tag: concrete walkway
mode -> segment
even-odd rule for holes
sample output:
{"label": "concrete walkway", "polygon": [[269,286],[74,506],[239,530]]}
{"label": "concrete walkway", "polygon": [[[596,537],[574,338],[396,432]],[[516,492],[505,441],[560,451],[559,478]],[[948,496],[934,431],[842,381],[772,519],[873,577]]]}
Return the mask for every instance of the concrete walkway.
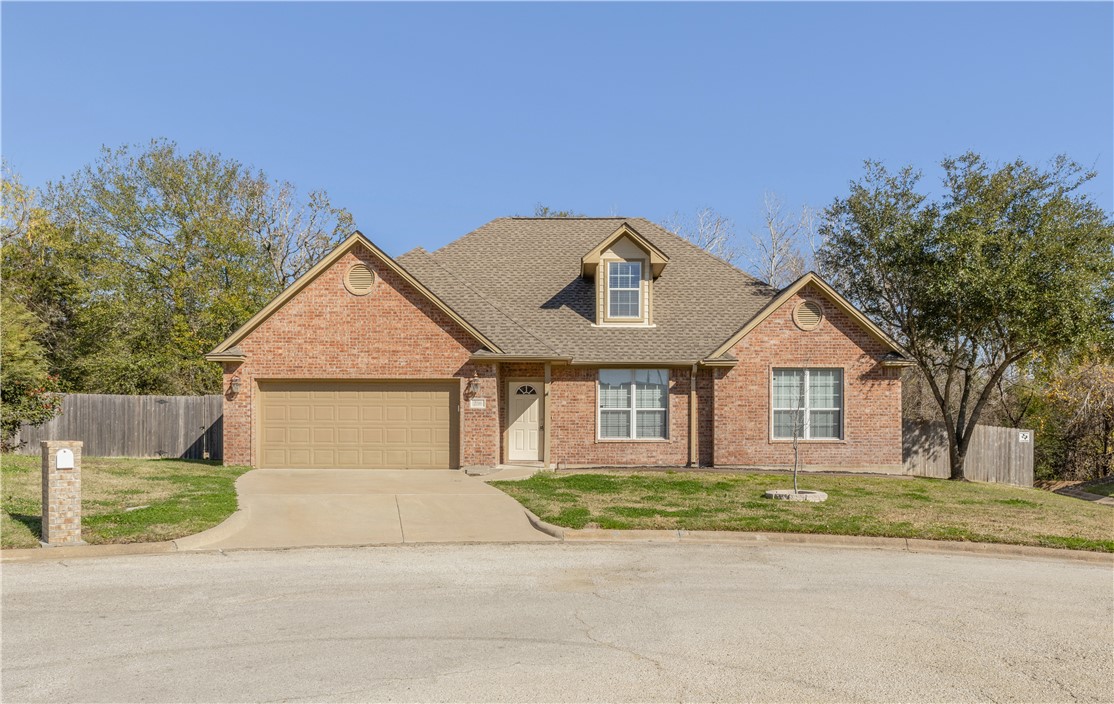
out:
{"label": "concrete walkway", "polygon": [[200,534],[175,541],[178,550],[307,547],[410,543],[551,541],[555,539],[532,528],[522,506],[502,492],[457,470],[305,470],[254,470],[243,475],[236,483],[240,509],[224,523]]}
{"label": "concrete walkway", "polygon": [[1114,496],[1108,496],[1089,492],[1087,489],[1092,487],[1107,486],[1114,484],[1114,478],[1107,478],[1105,479],[1077,484],[1056,489],[1053,493],[1055,493],[1108,506],[1114,506]]}

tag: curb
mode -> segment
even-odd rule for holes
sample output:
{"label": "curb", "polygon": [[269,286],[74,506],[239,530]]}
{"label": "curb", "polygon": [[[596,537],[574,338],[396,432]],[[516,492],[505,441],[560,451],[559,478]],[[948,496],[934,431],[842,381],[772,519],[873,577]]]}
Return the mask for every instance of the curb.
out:
{"label": "curb", "polygon": [[[560,529],[563,542],[623,543],[628,542],[763,545],[791,545],[898,550],[903,552],[1048,559],[1114,566],[1114,554],[1089,551],[990,543],[983,543],[885,537],[828,535],[824,534],[667,530],[649,530]],[[539,524],[550,526],[539,520]]]}
{"label": "curb", "polygon": [[537,530],[553,537],[559,540],[565,540],[565,535],[568,529],[545,522],[528,509],[524,509],[527,518],[530,524]]}
{"label": "curb", "polygon": [[[1087,551],[1016,545],[881,537],[816,534],[714,531],[568,529],[545,522],[530,511],[524,509],[528,522],[537,530],[565,543],[649,543],[765,546],[778,545],[890,550],[903,552],[1031,559],[1048,559],[1114,567],[1114,554]],[[206,547],[239,529],[239,524],[246,519],[246,511],[238,511],[222,524],[196,535],[165,542],[67,546],[0,550],[0,562],[40,562],[64,559],[163,554],[182,552],[226,552],[218,548]],[[335,545],[230,549],[226,551],[253,550],[287,550],[342,547],[347,548],[413,545],[490,544],[465,541],[461,543],[377,543],[339,546]],[[501,544],[520,544],[517,540]]]}
{"label": "curb", "polygon": [[0,551],[0,562],[36,562],[66,559],[136,555],[165,554],[177,552],[178,548],[173,540],[153,543],[140,543],[64,546],[17,549],[7,549]]}
{"label": "curb", "polygon": [[221,523],[211,528],[196,534],[172,540],[178,551],[191,551],[202,550],[211,545],[227,538],[238,532],[246,525],[249,512],[246,506],[239,509]]}

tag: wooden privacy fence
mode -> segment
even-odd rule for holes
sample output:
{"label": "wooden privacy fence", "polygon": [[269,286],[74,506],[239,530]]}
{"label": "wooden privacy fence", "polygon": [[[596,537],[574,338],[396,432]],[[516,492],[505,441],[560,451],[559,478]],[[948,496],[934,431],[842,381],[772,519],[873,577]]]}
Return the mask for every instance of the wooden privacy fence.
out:
{"label": "wooden privacy fence", "polygon": [[86,456],[157,457],[223,460],[222,423],[222,397],[218,395],[200,396],[147,396],[80,394],[68,394],[63,397],[62,413],[49,422],[39,426],[22,426],[18,439],[22,444],[18,451],[25,454],[38,454],[41,440],[81,440],[84,444],[82,453]]}
{"label": "wooden privacy fence", "polygon": [[[1032,430],[980,425],[975,428],[967,453],[964,469],[966,478],[972,481],[1008,484],[1032,488],[1034,479],[1034,434]],[[949,446],[946,428],[942,422],[907,421],[903,422],[903,456],[906,473],[919,476],[946,478],[950,476]]]}

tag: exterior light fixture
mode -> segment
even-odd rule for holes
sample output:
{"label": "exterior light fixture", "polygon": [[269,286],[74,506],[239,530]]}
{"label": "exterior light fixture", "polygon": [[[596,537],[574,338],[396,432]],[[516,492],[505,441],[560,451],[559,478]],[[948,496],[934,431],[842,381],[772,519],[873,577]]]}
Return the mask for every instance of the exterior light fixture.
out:
{"label": "exterior light fixture", "polygon": [[229,387],[229,391],[234,395],[239,393],[241,385],[241,381],[240,377],[234,377],[230,380]]}
{"label": "exterior light fixture", "polygon": [[470,396],[476,395],[479,391],[479,382],[477,377],[472,377],[468,382],[466,386],[465,393]]}

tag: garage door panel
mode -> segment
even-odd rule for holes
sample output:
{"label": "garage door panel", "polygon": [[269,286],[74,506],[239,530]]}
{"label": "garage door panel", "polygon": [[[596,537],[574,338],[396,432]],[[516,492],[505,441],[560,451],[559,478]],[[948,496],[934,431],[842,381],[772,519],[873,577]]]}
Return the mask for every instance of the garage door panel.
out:
{"label": "garage door panel", "polygon": [[384,444],[388,446],[405,446],[408,441],[408,433],[406,428],[386,428],[384,431]]}
{"label": "garage door panel", "polygon": [[263,432],[263,441],[267,446],[284,444],[287,440],[288,432],[286,428],[280,427],[266,426]]}
{"label": "garage door panel", "polygon": [[307,421],[311,419],[311,406],[298,404],[288,406],[287,415],[289,421]]}
{"label": "garage door panel", "polygon": [[264,408],[264,419],[268,421],[282,421],[287,420],[288,410],[287,406],[276,405]]}
{"label": "garage door panel", "polygon": [[341,427],[337,429],[337,443],[343,445],[356,445],[360,443],[360,435],[359,428],[353,427]]}
{"label": "garage door panel", "polygon": [[347,421],[351,422],[360,420],[360,409],[358,404],[346,401],[344,405],[337,405],[337,419],[341,421]]}
{"label": "garage door panel", "polygon": [[408,419],[408,407],[400,402],[396,401],[384,407],[385,420],[390,423],[406,422]]}
{"label": "garage door panel", "polygon": [[337,458],[338,464],[348,467],[358,467],[360,464],[360,453],[358,449],[339,449],[337,452]]}
{"label": "garage door panel", "polygon": [[[285,442],[292,444],[309,444],[311,441],[311,428],[307,426],[298,426],[287,429],[286,433]],[[281,439],[277,442],[284,442]]]}
{"label": "garage door panel", "polygon": [[410,382],[312,382],[306,381],[264,382],[260,383],[261,460],[266,467],[450,468],[456,465],[457,413],[458,383]]}
{"label": "garage door panel", "polygon": [[381,445],[384,441],[384,428],[374,428],[364,427],[360,429],[360,439],[363,444],[368,445]]}

